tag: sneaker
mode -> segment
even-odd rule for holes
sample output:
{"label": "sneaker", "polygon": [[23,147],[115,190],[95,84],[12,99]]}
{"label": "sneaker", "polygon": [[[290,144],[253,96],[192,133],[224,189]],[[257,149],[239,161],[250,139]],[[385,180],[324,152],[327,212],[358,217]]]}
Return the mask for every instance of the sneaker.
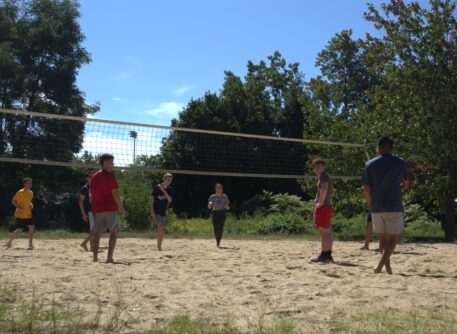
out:
{"label": "sneaker", "polygon": [[328,255],[324,261],[326,263],[334,263],[334,260],[332,256],[330,255]]}
{"label": "sneaker", "polygon": [[325,257],[323,253],[321,253],[318,257],[311,260],[311,262],[316,263],[321,262],[325,262]]}
{"label": "sneaker", "polygon": [[332,256],[332,251],[328,251],[324,252],[324,262],[327,263],[334,263],[334,260]]}

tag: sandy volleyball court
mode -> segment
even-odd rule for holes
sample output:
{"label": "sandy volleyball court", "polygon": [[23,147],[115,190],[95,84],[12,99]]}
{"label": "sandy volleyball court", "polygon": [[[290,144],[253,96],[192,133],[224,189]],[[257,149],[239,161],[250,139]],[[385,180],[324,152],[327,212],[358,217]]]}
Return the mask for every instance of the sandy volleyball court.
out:
{"label": "sandy volleyball court", "polygon": [[[165,240],[163,253],[156,252],[154,240],[138,239],[119,239],[115,255],[118,264],[92,263],[90,254],[79,250],[79,240],[36,240],[36,250],[32,252],[25,250],[27,240],[21,239],[9,250],[1,249],[0,266],[0,282],[17,283],[27,295],[31,296],[34,290],[43,293],[59,302],[73,304],[88,310],[96,310],[99,304],[107,315],[120,303],[125,316],[135,319],[130,330],[143,330],[162,320],[178,315],[189,315],[223,323],[227,320],[244,329],[262,319],[267,324],[282,318],[291,318],[301,327],[324,324],[332,312],[354,310],[386,306],[398,309],[423,308],[457,305],[457,265],[456,246],[445,244],[401,244],[393,258],[394,275],[374,275],[371,270],[380,255],[372,251],[359,251],[360,243],[350,242],[335,242],[335,264],[313,264],[308,261],[318,252],[319,242],[290,240],[272,241],[223,240],[224,249],[216,249],[213,240],[195,239]],[[101,255],[101,260],[106,258],[106,250]],[[103,239],[101,245],[106,246],[107,240]]]}

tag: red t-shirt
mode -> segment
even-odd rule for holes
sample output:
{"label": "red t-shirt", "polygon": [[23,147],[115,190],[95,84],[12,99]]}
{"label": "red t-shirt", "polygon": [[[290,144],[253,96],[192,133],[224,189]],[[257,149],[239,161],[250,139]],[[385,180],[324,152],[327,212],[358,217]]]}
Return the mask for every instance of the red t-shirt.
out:
{"label": "red t-shirt", "polygon": [[118,184],[116,178],[114,174],[103,171],[99,171],[91,177],[91,182],[90,189],[93,213],[106,212],[115,211],[118,209],[118,205],[116,203],[112,194],[113,189],[118,188]]}

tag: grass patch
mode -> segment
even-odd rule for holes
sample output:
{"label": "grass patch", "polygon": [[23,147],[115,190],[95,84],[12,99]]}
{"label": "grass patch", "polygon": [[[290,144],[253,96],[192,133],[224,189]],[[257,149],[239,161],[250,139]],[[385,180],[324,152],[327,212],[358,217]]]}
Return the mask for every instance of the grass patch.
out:
{"label": "grass patch", "polygon": [[[275,212],[266,215],[258,214],[239,217],[229,214],[225,224],[224,237],[228,239],[265,239],[269,240],[286,239],[309,240],[318,240],[319,236],[309,215],[304,216],[296,212],[287,212],[283,214]],[[166,232],[168,238],[213,238],[213,229],[211,218],[199,218],[183,219],[177,218],[174,214],[170,214]],[[436,242],[444,241],[444,237],[439,223],[421,215],[421,211],[415,210],[419,213],[410,212],[406,223],[406,227],[401,239],[405,241],[412,240],[425,242],[429,241]],[[336,240],[363,240],[366,221],[366,215],[359,215],[349,218],[337,213],[332,220],[332,228]],[[74,232],[63,230],[37,230],[36,239],[84,239],[88,233]],[[155,238],[154,228],[146,231],[133,231],[128,229],[128,225],[123,224],[119,238]],[[8,229],[0,230],[0,238],[8,238],[10,234]],[[24,238],[28,235],[24,233],[20,237]]]}
{"label": "grass patch", "polygon": [[219,324],[213,324],[208,321],[197,319],[192,319],[186,316],[178,316],[161,325],[158,325],[158,328],[152,329],[146,332],[146,334],[167,334],[171,333],[176,334],[289,334],[298,333],[295,329],[294,325],[291,321],[285,320],[280,320],[277,324],[270,328],[264,328],[260,324],[258,328],[247,331],[242,331],[229,324],[217,325]]}
{"label": "grass patch", "polygon": [[134,328],[140,321],[132,318],[125,310],[121,291],[117,291],[117,298],[112,302],[110,311],[106,310],[99,301],[95,310],[90,311],[80,308],[76,298],[68,298],[74,302],[63,303],[36,293],[27,298],[20,294],[20,287],[9,284],[5,284],[0,287],[0,333],[66,333],[75,334],[98,333],[111,333],[176,334],[274,334],[317,333],[390,334],[403,333],[407,334],[452,333],[457,333],[457,310],[451,305],[425,308],[421,307],[401,310],[391,308],[373,309],[349,309],[333,312],[328,321],[317,324],[303,319],[298,323],[287,318],[279,320],[270,327],[264,325],[263,316],[260,321],[250,325],[248,330],[240,329],[228,322],[224,323],[214,322],[210,319],[201,319],[184,316],[177,316],[169,320],[161,322],[146,331]]}
{"label": "grass patch", "polygon": [[[31,297],[27,298],[20,294],[20,286],[16,286],[9,284],[4,284],[0,289],[0,333],[67,333],[72,334],[95,333],[115,333],[120,332],[135,322],[124,310],[124,304],[122,301],[122,295],[118,292],[118,297],[114,302],[115,310],[109,313],[102,310],[102,306],[100,302],[97,303],[97,310],[90,313],[78,306],[76,301],[72,305],[68,302],[62,303],[39,293],[33,292]],[[78,298],[72,298],[74,301]]]}
{"label": "grass patch", "polygon": [[448,307],[439,307],[430,309],[411,309],[403,311],[391,308],[368,312],[349,312],[351,313],[339,312],[332,315],[330,322],[330,333],[342,333],[365,334],[371,333],[376,334],[393,334],[402,333],[407,334],[452,333],[457,333],[457,311]]}

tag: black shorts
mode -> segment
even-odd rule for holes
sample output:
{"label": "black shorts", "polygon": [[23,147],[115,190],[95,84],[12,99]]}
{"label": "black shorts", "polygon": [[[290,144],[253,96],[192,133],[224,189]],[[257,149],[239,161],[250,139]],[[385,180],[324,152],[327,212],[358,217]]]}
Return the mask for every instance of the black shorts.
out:
{"label": "black shorts", "polygon": [[31,218],[24,219],[22,218],[16,218],[16,229],[28,229],[28,226],[34,226],[34,224]]}
{"label": "black shorts", "polygon": [[372,219],[372,217],[371,212],[369,213],[368,214],[366,223],[368,224],[373,222]]}

